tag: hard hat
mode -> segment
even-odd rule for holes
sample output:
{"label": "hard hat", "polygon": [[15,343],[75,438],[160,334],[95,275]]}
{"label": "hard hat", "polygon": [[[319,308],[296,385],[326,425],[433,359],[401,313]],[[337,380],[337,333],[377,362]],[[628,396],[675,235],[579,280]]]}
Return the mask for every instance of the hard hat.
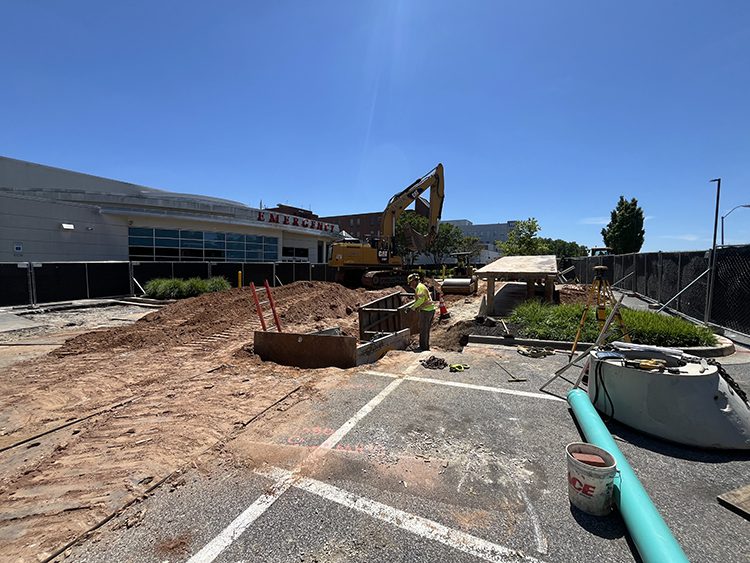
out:
{"label": "hard hat", "polygon": [[408,282],[417,281],[419,280],[419,275],[416,273],[412,273],[407,276],[407,280]]}

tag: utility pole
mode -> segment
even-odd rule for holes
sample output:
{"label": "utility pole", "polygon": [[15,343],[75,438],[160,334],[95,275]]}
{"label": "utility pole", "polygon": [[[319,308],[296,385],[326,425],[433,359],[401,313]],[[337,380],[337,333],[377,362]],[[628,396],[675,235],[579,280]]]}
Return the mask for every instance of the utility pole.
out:
{"label": "utility pole", "polygon": [[710,183],[717,183],[716,202],[713,236],[713,241],[712,248],[709,260],[709,267],[710,271],[707,285],[706,304],[704,318],[704,324],[708,324],[709,322],[711,312],[713,296],[713,287],[715,279],[716,244],[718,224],[720,196],[721,178],[711,179]]}

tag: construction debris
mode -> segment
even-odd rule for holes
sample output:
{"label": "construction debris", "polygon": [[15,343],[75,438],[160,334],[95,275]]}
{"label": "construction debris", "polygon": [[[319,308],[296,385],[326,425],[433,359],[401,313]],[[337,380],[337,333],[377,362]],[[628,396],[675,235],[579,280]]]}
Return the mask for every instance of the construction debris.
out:
{"label": "construction debris", "polygon": [[421,365],[428,369],[443,369],[448,366],[448,363],[443,359],[436,356],[431,356],[426,359],[420,360]]}

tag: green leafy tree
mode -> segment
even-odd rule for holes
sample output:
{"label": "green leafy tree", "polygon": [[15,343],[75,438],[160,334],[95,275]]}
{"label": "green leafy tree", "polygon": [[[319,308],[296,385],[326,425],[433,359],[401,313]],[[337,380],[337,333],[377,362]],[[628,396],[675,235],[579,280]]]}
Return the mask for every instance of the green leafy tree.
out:
{"label": "green leafy tree", "polygon": [[575,242],[571,242],[560,239],[543,238],[539,239],[550,249],[550,254],[554,254],[559,258],[582,256],[586,256],[588,253],[588,248]]}
{"label": "green leafy tree", "polygon": [[416,257],[421,253],[415,249],[413,244],[407,234],[408,229],[407,226],[419,233],[426,234],[429,229],[429,224],[428,219],[416,213],[412,210],[407,210],[400,215],[397,221],[396,228],[396,239],[394,251],[396,255],[401,256],[406,264],[413,265]]}
{"label": "green leafy tree", "polygon": [[540,255],[550,253],[550,249],[546,243],[536,234],[540,231],[540,227],[536,218],[530,218],[526,220],[517,221],[509,233],[507,241],[497,241],[496,246],[501,253],[506,256],[517,255]]}
{"label": "green leafy tree", "polygon": [[645,232],[643,227],[644,221],[643,210],[639,207],[636,197],[627,202],[624,196],[620,196],[617,206],[611,213],[611,218],[609,223],[601,232],[604,244],[612,249],[615,254],[633,253],[640,251],[644,241]]}
{"label": "green leafy tree", "polygon": [[453,224],[444,223],[439,226],[438,234],[426,248],[426,253],[432,256],[435,264],[442,264],[447,256],[451,253],[458,251],[462,242],[465,237],[460,229]]}
{"label": "green leafy tree", "polygon": [[468,252],[470,253],[468,257],[469,261],[479,256],[482,250],[483,250],[487,247],[482,243],[478,237],[470,236],[464,236],[459,245],[457,251],[460,252]]}

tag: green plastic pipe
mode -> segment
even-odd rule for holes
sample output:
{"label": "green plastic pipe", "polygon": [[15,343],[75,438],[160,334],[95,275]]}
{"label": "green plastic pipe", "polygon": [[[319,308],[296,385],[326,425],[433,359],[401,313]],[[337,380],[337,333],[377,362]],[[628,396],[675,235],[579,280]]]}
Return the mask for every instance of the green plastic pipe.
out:
{"label": "green plastic pipe", "polygon": [[626,459],[621,452],[591,402],[587,393],[579,389],[574,389],[567,394],[567,400],[575,415],[587,441],[607,451],[615,458],[619,476],[614,482],[614,502],[621,514],[636,547],[644,563],[659,563],[688,562],[687,557],[659,513]]}

